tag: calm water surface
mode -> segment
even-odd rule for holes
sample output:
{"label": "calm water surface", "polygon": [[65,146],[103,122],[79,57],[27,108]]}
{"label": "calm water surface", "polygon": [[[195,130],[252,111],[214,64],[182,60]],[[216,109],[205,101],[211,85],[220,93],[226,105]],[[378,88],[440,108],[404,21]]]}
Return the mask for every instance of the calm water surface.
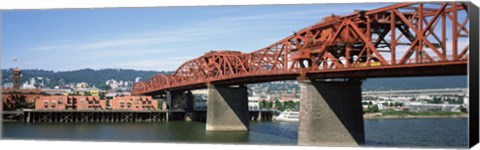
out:
{"label": "calm water surface", "polygon": [[[2,138],[9,139],[39,139],[62,140],[103,141],[125,141],[148,142],[168,142],[203,143],[261,144],[276,145],[297,145],[297,139],[298,123],[292,122],[250,122],[250,132],[209,132],[205,131],[205,123],[197,122],[171,121],[173,122],[141,123],[85,123],[81,124],[67,123],[57,123],[29,124],[9,122],[3,123],[2,130]],[[410,147],[447,147],[462,148],[468,145],[467,119],[463,118],[457,118],[437,119],[399,119],[365,120],[365,135],[366,141],[365,146]]]}

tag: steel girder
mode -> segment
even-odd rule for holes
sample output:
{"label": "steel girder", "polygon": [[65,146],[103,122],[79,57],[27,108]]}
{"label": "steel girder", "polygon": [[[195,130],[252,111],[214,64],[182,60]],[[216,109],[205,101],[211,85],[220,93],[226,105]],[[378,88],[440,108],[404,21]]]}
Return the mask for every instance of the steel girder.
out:
{"label": "steel girder", "polygon": [[[242,53],[238,51],[211,51],[204,55],[186,62],[179,67],[173,75],[155,75],[149,81],[136,83],[132,89],[132,95],[157,93],[161,91],[176,89],[187,89],[200,88],[212,83],[250,83],[289,79],[304,79],[314,77],[335,77],[326,75],[344,72],[354,73],[360,71],[366,72],[364,77],[368,77],[368,71],[390,70],[381,76],[395,76],[395,69],[399,70],[398,75],[423,75],[416,70],[409,74],[408,68],[440,69],[444,66],[461,66],[454,74],[466,72],[466,67],[469,52],[468,39],[469,29],[468,4],[460,2],[446,2],[444,3],[401,3],[369,11],[355,11],[352,15],[342,16],[330,16],[323,18],[322,22],[303,29],[265,48],[249,53]],[[349,78],[348,74],[339,75],[338,77]],[[430,70],[443,74],[449,74],[446,72]]]}

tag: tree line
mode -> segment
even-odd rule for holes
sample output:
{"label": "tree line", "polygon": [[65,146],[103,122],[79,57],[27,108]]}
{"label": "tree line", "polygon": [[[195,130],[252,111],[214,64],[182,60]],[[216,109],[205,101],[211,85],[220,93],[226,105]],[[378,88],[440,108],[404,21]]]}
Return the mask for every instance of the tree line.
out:
{"label": "tree line", "polygon": [[273,102],[271,101],[261,100],[259,104],[260,109],[275,109],[280,111],[289,110],[298,111],[300,106],[300,104],[298,101],[296,102],[290,100],[288,101],[281,102],[278,100],[277,100]]}

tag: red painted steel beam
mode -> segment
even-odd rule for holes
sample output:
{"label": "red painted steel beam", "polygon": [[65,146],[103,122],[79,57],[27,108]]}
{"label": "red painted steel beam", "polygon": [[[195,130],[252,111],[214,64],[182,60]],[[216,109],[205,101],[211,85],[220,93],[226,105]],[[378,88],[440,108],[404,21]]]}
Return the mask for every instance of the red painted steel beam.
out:
{"label": "red painted steel beam", "polygon": [[[156,75],[146,82],[137,82],[132,89],[132,94],[157,94],[167,90],[185,90],[206,87],[207,84],[242,84],[281,80],[292,80],[300,78],[354,78],[433,75],[465,74],[469,48],[468,44],[463,45],[459,42],[468,32],[468,20],[467,5],[460,2],[447,2],[445,3],[424,3],[437,5],[429,5],[427,9],[423,3],[400,3],[368,11],[356,11],[350,15],[342,16],[333,15],[324,18],[321,22],[298,31],[291,35],[262,49],[249,53],[225,50],[208,52],[204,55],[186,62],[181,65],[173,75]],[[447,21],[453,24],[452,34],[448,38],[446,31]],[[460,20],[459,13],[467,16],[465,20]],[[402,50],[400,45],[406,45],[410,47]],[[396,56],[402,56],[398,62]],[[447,47],[448,43],[452,48]]]}

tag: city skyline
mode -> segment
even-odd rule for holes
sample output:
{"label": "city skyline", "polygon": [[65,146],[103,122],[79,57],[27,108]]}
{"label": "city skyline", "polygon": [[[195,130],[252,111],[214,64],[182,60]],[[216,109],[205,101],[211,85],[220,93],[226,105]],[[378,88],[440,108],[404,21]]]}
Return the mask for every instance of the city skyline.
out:
{"label": "city skyline", "polygon": [[307,26],[320,22],[322,18],[332,14],[345,15],[352,13],[355,7],[367,10],[385,6],[392,3],[373,3],[371,4],[329,4],[307,5],[281,5],[275,6],[267,5],[243,6],[172,7],[132,8],[61,9],[41,10],[13,10],[3,11],[3,33],[2,68],[5,69],[17,66],[23,69],[41,69],[59,71],[77,70],[87,68],[97,69],[115,68],[141,70],[166,71],[173,71],[185,61],[198,57],[211,50],[239,50],[243,52],[250,52],[260,49],[286,37]]}

